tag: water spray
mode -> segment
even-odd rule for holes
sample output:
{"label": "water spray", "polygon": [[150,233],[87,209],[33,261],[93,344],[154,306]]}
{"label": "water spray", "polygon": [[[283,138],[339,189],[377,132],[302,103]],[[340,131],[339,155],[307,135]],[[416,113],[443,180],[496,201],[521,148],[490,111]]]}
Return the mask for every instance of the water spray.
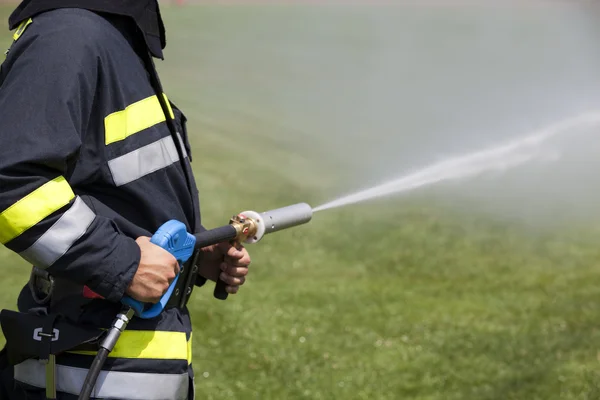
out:
{"label": "water spray", "polygon": [[314,212],[335,208],[366,201],[372,199],[410,191],[423,187],[447,181],[472,178],[486,172],[495,171],[504,171],[535,160],[557,160],[561,155],[559,151],[545,146],[549,140],[574,130],[589,127],[597,127],[600,123],[600,112],[589,112],[556,123],[539,130],[529,133],[518,139],[482,150],[459,156],[449,158],[387,182],[342,197],[314,208]]}

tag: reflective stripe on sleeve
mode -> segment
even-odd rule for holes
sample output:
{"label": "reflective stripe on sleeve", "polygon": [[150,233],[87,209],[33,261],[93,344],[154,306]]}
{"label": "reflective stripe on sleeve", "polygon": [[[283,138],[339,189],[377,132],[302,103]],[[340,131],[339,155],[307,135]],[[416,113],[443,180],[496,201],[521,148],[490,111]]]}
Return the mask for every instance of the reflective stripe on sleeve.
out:
{"label": "reflective stripe on sleeve", "polygon": [[179,132],[177,132],[177,135],[179,146],[183,154],[184,158],[188,158],[188,155],[186,150],[185,145],[181,136]]}
{"label": "reflective stripe on sleeve", "polygon": [[0,214],[0,243],[4,244],[15,238],[53,213],[68,204],[75,196],[71,188],[64,177],[60,176],[46,183],[15,203]]}
{"label": "reflective stripe on sleeve", "polygon": [[192,362],[193,355],[192,352],[192,338],[193,334],[191,333],[190,332],[190,337],[188,341],[187,342],[187,349],[188,357],[187,362],[188,360],[188,365],[193,363]]}
{"label": "reflective stripe on sleeve", "polygon": [[[97,398],[113,398],[133,400],[162,400],[166,399],[181,400],[187,400],[189,385],[189,373],[177,374],[140,373],[113,371],[101,371],[91,396]],[[56,365],[56,391],[76,395],[80,394],[88,371],[87,369],[73,367],[61,365]],[[14,366],[14,379],[32,386],[45,389],[45,365],[37,360],[30,359]]]}
{"label": "reflective stripe on sleeve", "polygon": [[[123,110],[112,113],[105,117],[105,143],[106,145],[123,140],[132,135],[165,121],[166,119],[160,104],[158,97],[154,95],[141,100],[128,106]],[[168,107],[171,118],[175,118],[173,112],[166,95],[163,94]]]}
{"label": "reflective stripe on sleeve", "polygon": [[68,251],[79,238],[83,236],[95,218],[95,214],[85,203],[80,197],[76,197],[76,199],[72,206],[61,216],[59,220],[55,223],[31,246],[20,254],[24,259],[40,268],[47,268],[53,264]]}
{"label": "reflective stripe on sleeve", "polygon": [[108,166],[116,186],[121,186],[134,181],[146,175],[169,166],[179,161],[179,156],[174,142],[171,135],[150,144],[108,161]]}
{"label": "reflective stripe on sleeve", "polygon": [[[147,359],[188,360],[189,355],[188,350],[188,343],[185,332],[154,331],[136,330],[125,330],[121,335],[109,357],[112,358]],[[89,351],[75,351],[69,353],[84,355],[95,355],[97,352]]]}

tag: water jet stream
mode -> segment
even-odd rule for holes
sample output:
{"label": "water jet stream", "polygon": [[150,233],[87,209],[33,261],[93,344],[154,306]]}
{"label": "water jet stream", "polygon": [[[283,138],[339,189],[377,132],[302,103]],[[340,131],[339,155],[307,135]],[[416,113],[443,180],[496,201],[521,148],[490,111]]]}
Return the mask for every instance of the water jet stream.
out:
{"label": "water jet stream", "polygon": [[473,177],[489,171],[504,171],[534,160],[545,159],[557,159],[557,154],[544,149],[542,145],[552,138],[562,134],[569,133],[576,129],[581,128],[600,125],[600,112],[590,112],[559,122],[510,142],[472,153],[447,159],[385,183],[350,194],[321,205],[313,209],[314,212],[340,207],[382,197],[414,190],[426,186],[446,181]]}

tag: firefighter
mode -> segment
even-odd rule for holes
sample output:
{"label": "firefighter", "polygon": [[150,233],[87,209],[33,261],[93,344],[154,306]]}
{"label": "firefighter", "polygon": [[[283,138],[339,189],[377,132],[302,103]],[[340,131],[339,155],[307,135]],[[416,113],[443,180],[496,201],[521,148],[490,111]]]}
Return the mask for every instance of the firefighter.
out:
{"label": "firefighter", "polygon": [[[192,157],[185,117],[162,88],[153,63],[162,58],[166,40],[157,0],[23,0],[11,15],[8,23],[15,36],[0,70],[0,242],[32,265],[31,277],[18,297],[18,309],[23,318],[43,318],[42,328],[18,335],[24,341],[0,352],[0,399],[50,399],[47,358],[26,353],[26,348],[39,349],[34,340],[50,342],[47,353],[74,334],[63,326],[107,328],[121,308],[120,300],[125,294],[143,302],[157,302],[180,270],[175,258],[148,240],[164,222],[173,219],[183,222],[190,233],[202,231],[198,193],[190,164]],[[222,244],[203,249],[198,258],[196,276],[178,279],[177,300],[170,303],[158,318],[132,320],[105,365],[92,396],[133,400],[193,399],[193,371],[191,366],[192,328],[186,304],[192,288],[220,278],[227,284],[228,293],[236,293],[245,280],[251,258],[245,248]],[[76,399],[95,353],[73,345],[56,355],[52,371],[57,399]],[[3,329],[25,329],[26,323],[13,323],[7,319],[1,322]],[[60,330],[51,323],[64,320]]]}

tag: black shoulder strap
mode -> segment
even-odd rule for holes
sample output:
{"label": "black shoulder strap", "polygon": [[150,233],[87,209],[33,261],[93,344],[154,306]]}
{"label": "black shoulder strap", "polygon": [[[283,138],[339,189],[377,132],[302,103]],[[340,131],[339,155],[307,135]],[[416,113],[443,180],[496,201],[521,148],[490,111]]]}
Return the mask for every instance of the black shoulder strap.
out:
{"label": "black shoulder strap", "polygon": [[181,161],[184,159],[184,154],[179,141],[177,129],[173,119],[171,116],[170,108],[167,104],[162,86],[153,60],[150,53],[147,51],[142,51],[142,56],[145,66],[150,78],[150,82],[155,93],[159,100],[162,110],[165,115],[167,125],[169,130],[178,150]]}
{"label": "black shoulder strap", "polygon": [[[196,196],[193,192],[191,181],[194,178],[191,175],[191,167],[189,170],[185,163],[183,144],[180,140],[178,132],[173,119],[169,110],[170,108],[167,104],[163,89],[153,60],[151,54],[147,51],[142,51],[142,56],[146,68],[149,75],[151,84],[161,106],[163,112],[165,116],[166,122],[172,138],[175,144],[180,160],[181,166],[184,172],[189,193],[192,197]],[[194,213],[198,212],[196,209]]]}

